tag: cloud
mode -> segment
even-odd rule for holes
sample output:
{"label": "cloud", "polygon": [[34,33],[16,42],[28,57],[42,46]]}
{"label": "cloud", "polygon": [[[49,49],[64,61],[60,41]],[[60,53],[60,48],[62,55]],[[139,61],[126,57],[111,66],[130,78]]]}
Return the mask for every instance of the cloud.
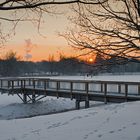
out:
{"label": "cloud", "polygon": [[26,42],[25,49],[25,56],[24,56],[26,60],[28,60],[32,58],[32,56],[31,52],[33,48],[33,45],[31,39],[29,38],[30,39],[25,39],[25,44]]}
{"label": "cloud", "polygon": [[24,57],[25,57],[26,60],[28,60],[32,58],[32,56],[33,55],[29,54],[26,53]]}
{"label": "cloud", "polygon": [[29,37],[28,39],[23,40],[25,41],[25,48],[24,46],[25,50],[25,56],[24,57],[27,61],[32,58],[32,54],[31,54],[33,49],[38,47],[35,43],[34,45]]}
{"label": "cloud", "polygon": [[26,44],[25,49],[26,53],[28,52],[32,52],[31,51],[33,47],[31,40],[32,39],[26,39],[25,42]]}

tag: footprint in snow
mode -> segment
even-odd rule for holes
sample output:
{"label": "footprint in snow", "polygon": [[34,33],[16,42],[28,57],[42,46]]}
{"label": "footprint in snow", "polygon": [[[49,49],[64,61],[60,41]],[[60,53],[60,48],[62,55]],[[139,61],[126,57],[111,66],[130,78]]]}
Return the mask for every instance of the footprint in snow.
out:
{"label": "footprint in snow", "polygon": [[126,129],[126,126],[121,127],[124,129]]}
{"label": "footprint in snow", "polygon": [[115,114],[119,112],[117,111],[116,109],[114,112]]}
{"label": "footprint in snow", "polygon": [[91,132],[87,134],[84,136],[84,139],[86,139],[95,132]]}
{"label": "footprint in snow", "polygon": [[92,112],[87,114],[92,115],[94,116],[96,113],[97,115],[97,112]]}
{"label": "footprint in snow", "polygon": [[85,134],[84,139],[87,139],[88,137],[88,135],[86,135]]}
{"label": "footprint in snow", "polygon": [[110,134],[114,133],[116,131],[111,130],[113,131],[109,131]]}
{"label": "footprint in snow", "polygon": [[97,128],[95,131],[94,129],[94,132],[98,132]]}
{"label": "footprint in snow", "polygon": [[38,133],[42,130],[40,129],[35,130],[31,131],[31,133]]}
{"label": "footprint in snow", "polygon": [[66,122],[62,123],[62,125],[66,125],[70,123],[69,122]]}
{"label": "footprint in snow", "polygon": [[90,116],[88,115],[84,115],[85,118]]}
{"label": "footprint in snow", "polygon": [[80,116],[76,116],[78,117],[75,117],[69,120],[71,121],[83,118]]}
{"label": "footprint in snow", "polygon": [[104,135],[100,134],[99,133],[98,138],[100,138]]}
{"label": "footprint in snow", "polygon": [[121,130],[123,129],[118,129],[119,132],[123,131]]}
{"label": "footprint in snow", "polygon": [[137,125],[137,123],[135,122],[133,122],[132,125]]}
{"label": "footprint in snow", "polygon": [[110,118],[108,117],[106,120],[106,122],[109,122]]}
{"label": "footprint in snow", "polygon": [[53,124],[46,129],[48,129],[55,128],[61,126],[61,123],[60,122],[58,123]]}

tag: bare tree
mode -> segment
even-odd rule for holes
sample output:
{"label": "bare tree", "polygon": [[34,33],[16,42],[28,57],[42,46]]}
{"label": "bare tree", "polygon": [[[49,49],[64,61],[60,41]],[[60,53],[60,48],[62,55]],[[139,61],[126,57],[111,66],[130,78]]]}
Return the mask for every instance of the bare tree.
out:
{"label": "bare tree", "polygon": [[77,13],[77,17],[72,19],[71,19],[74,23],[75,24],[75,28],[69,32],[65,34],[65,37],[72,46],[81,50],[82,52],[82,50],[87,53],[97,53],[97,52],[107,57],[117,57],[124,58],[124,60],[140,60],[140,1],[138,0],[109,0],[104,3],[100,3],[100,4],[93,7],[93,5],[79,5],[78,8],[74,6],[74,12]]}
{"label": "bare tree", "polygon": [[19,75],[19,69],[18,65],[20,60],[20,57],[17,56],[16,52],[10,51],[7,53],[6,54],[3,59],[2,61],[1,59],[1,64],[2,62],[1,67],[1,75],[4,76],[15,76]]}
{"label": "bare tree", "polygon": [[59,1],[55,0],[1,0],[0,5],[0,10],[9,10],[20,9],[24,9],[39,8],[37,7],[41,8],[41,6],[51,5],[55,5],[70,4],[74,3],[89,4],[96,4],[103,3],[108,0],[63,0]]}
{"label": "bare tree", "polygon": [[15,29],[17,25],[20,21],[30,21],[36,23],[39,30],[41,20],[43,13],[56,13],[58,12],[55,7],[56,6],[60,5],[78,4],[76,3],[85,4],[93,4],[93,5],[105,2],[107,0],[101,0],[100,2],[97,0],[58,0],[1,0],[0,3],[0,42],[0,46],[1,46],[6,42],[8,38],[15,34]]}

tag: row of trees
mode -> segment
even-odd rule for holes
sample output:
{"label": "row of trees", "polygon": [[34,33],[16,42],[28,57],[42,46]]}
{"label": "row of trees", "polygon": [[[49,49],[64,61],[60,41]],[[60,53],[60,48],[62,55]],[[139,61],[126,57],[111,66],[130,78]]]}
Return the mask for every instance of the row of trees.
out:
{"label": "row of trees", "polygon": [[69,74],[80,73],[84,64],[83,61],[79,61],[78,59],[71,57],[70,58],[62,57],[61,58],[59,61],[55,61],[52,59],[51,59],[48,61],[35,62],[25,61],[20,60],[20,57],[17,57],[16,53],[12,52],[10,52],[4,57],[5,58],[0,60],[0,75],[3,76],[12,76],[35,75],[40,75],[45,74],[49,75],[60,74]]}
{"label": "row of trees", "polygon": [[10,52],[4,57],[5,58],[0,60],[0,76],[31,76],[38,75],[36,76],[49,75],[87,75],[95,75],[99,73],[108,72],[112,73],[125,72],[140,72],[140,67],[139,63],[129,62],[128,61],[121,58],[114,58],[106,59],[102,56],[99,54],[98,53],[94,61],[95,62],[89,62],[77,59],[78,58],[68,57],[61,57],[59,61],[54,61],[53,59],[48,61],[34,62],[25,61],[21,61],[19,56],[18,58],[16,55],[16,53],[12,52]]}

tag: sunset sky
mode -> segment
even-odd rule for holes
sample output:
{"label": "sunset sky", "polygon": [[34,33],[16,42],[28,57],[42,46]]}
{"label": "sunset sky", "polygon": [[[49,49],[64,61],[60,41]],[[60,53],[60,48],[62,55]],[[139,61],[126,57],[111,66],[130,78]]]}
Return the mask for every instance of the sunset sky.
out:
{"label": "sunset sky", "polygon": [[[5,53],[11,50],[12,50],[17,53],[17,55],[21,57],[24,60],[39,61],[43,60],[47,60],[49,57],[50,56],[54,55],[55,59],[58,59],[58,57],[60,53],[64,54],[68,56],[74,55],[74,51],[69,47],[66,41],[63,37],[58,36],[58,32],[62,33],[68,30],[66,28],[72,26],[69,20],[67,20],[67,18],[69,16],[65,16],[70,14],[71,13],[66,13],[66,15],[63,14],[57,15],[52,15],[46,14],[43,18],[43,22],[40,27],[40,32],[42,35],[39,34],[36,26],[30,22],[20,22],[16,28],[16,32],[15,36],[12,36],[5,45],[5,46],[2,50],[1,56],[5,55]],[[61,6],[58,8],[62,8]]]}

